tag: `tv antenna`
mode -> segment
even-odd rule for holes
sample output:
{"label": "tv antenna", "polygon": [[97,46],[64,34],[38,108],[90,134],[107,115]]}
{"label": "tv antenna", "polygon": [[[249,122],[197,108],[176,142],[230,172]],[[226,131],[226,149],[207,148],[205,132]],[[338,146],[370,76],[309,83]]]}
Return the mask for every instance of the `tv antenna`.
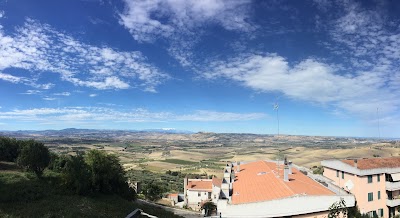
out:
{"label": "tv antenna", "polygon": [[276,112],[277,120],[278,134],[278,139],[279,137],[279,104],[278,103],[274,103],[273,111],[274,109]]}
{"label": "tv antenna", "polygon": [[377,107],[377,113],[378,127],[378,140],[380,141],[381,136],[380,135],[380,124],[379,111],[379,107]]}

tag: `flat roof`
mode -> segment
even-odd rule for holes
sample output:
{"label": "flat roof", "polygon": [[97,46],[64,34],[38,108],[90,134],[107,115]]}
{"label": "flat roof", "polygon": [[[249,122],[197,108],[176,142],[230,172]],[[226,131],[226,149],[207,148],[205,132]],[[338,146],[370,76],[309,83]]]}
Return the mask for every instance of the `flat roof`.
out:
{"label": "flat roof", "polygon": [[255,161],[255,162],[240,164],[240,172],[235,172],[235,179],[233,183],[232,200],[232,204],[239,204],[275,200],[295,196],[314,195],[312,196],[325,195],[335,195],[335,193],[324,187],[324,186],[305,175],[292,166],[292,174],[289,174],[289,181],[285,182],[283,179],[283,164],[278,165],[274,162],[262,161]]}
{"label": "flat roof", "polygon": [[363,170],[369,169],[388,168],[399,168],[400,166],[400,157],[389,157],[385,158],[368,158],[356,159],[357,161],[357,167],[356,167],[355,163],[355,159],[351,159],[341,160],[343,162],[353,167]]}

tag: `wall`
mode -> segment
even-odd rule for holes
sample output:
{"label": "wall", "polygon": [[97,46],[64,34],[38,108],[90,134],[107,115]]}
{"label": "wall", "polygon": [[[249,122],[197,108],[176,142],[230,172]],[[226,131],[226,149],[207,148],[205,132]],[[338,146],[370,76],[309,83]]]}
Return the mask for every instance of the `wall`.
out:
{"label": "wall", "polygon": [[[293,218],[327,218],[329,213],[329,211],[323,211],[325,212],[320,212],[308,214],[300,215],[293,216]],[[344,216],[339,216],[342,217]]]}
{"label": "wall", "polygon": [[[200,205],[202,201],[205,201],[209,199],[208,197],[208,193],[210,192],[204,191],[199,191],[187,190],[188,202],[188,207],[192,208],[194,210],[199,210],[201,206],[202,205]],[[200,193],[200,196],[197,195]]]}
{"label": "wall", "polygon": [[[383,209],[384,213],[384,217],[389,217],[389,212],[386,203],[387,196],[385,188],[385,178],[384,173],[380,174],[380,182],[377,182],[377,175],[373,175],[372,183],[368,183],[368,176],[359,176],[352,174],[344,172],[344,179],[342,179],[342,173],[343,172],[339,171],[339,177],[337,177],[337,173],[335,169],[325,168],[323,175],[334,181],[336,185],[346,190],[355,195],[357,203],[361,213],[366,213],[375,210],[378,214],[378,209]],[[353,188],[349,190],[345,184],[350,180],[354,184]],[[369,202],[368,199],[368,193],[373,192],[373,201]],[[378,191],[382,192],[381,193],[381,199],[378,200]]]}

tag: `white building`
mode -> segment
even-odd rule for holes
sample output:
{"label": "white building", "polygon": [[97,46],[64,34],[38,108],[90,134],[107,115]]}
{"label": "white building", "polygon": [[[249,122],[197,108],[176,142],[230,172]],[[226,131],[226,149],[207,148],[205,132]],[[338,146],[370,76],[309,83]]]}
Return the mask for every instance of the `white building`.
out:
{"label": "white building", "polygon": [[184,178],[184,188],[185,204],[190,208],[194,210],[200,210],[203,203],[212,200],[215,204],[220,197],[221,185],[221,180],[215,177],[211,179],[192,179]]}

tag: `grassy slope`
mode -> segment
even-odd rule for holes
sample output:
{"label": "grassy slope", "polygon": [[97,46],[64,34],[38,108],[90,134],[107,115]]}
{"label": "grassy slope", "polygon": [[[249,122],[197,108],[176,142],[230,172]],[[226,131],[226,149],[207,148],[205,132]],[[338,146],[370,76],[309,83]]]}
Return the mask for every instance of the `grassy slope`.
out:
{"label": "grassy slope", "polygon": [[2,162],[0,166],[0,217],[124,217],[136,208],[141,208],[146,212],[161,217],[180,217],[159,208],[150,207],[145,205],[140,205],[130,202],[115,195],[107,195],[99,194],[91,196],[81,196],[70,193],[60,186],[60,175],[50,172],[46,172],[42,179],[38,179],[32,174],[18,171],[13,164]]}

